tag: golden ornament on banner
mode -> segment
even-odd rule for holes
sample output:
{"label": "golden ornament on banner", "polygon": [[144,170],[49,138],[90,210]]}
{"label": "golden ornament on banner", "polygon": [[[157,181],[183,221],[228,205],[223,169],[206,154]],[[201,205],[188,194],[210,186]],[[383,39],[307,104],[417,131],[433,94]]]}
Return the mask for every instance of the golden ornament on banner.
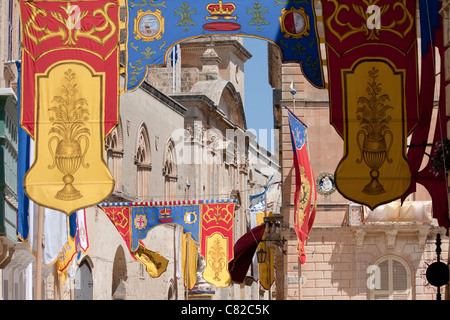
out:
{"label": "golden ornament on banner", "polygon": [[36,74],[37,126],[35,141],[35,158],[32,166],[24,177],[24,186],[27,196],[35,202],[40,205],[70,214],[75,211],[101,202],[113,191],[114,181],[104,160],[104,141],[103,128],[105,73],[97,73],[93,68],[84,62],[68,60],[58,62],[48,68],[44,73]]}
{"label": "golden ornament on banner", "polygon": [[218,287],[225,287],[229,285],[231,281],[231,277],[229,273],[227,268],[228,264],[227,257],[228,247],[228,243],[227,239],[223,237],[220,233],[215,233],[206,238],[206,265],[205,269],[203,273],[203,278],[210,283],[211,283]]}
{"label": "golden ornament on banner", "polygon": [[[74,200],[82,197],[81,193],[73,187],[74,175],[77,172],[81,165],[86,168],[89,168],[89,164],[84,163],[85,156],[89,146],[89,140],[90,130],[86,127],[85,122],[89,120],[89,111],[86,107],[87,103],[86,99],[77,97],[79,92],[77,87],[78,85],[74,80],[76,76],[70,68],[64,73],[65,77],[65,82],[62,86],[63,96],[54,96],[52,100],[53,106],[48,110],[54,112],[54,117],[50,118],[52,125],[48,135],[55,134],[48,140],[48,145],[50,153],[54,161],[48,168],[53,169],[57,167],[64,175],[62,179],[65,185],[62,189],[58,191],[55,197],[61,200]],[[56,140],[56,144],[55,151],[52,144]],[[84,141],[84,150],[81,149]]]}
{"label": "golden ornament on banner", "polygon": [[[372,209],[378,205],[397,199],[403,195],[411,184],[411,175],[406,157],[406,145],[407,141],[406,124],[406,109],[404,92],[405,70],[397,69],[387,60],[379,59],[360,59],[350,70],[343,70],[343,94],[345,98],[344,113],[346,119],[344,123],[344,155],[335,172],[335,180],[336,186],[340,193],[349,199],[366,205]],[[369,85],[361,86],[361,82]]]}
{"label": "golden ornament on banner", "polygon": [[377,82],[379,70],[374,67],[369,72],[369,76],[370,80],[367,88],[368,98],[363,96],[359,97],[358,102],[361,106],[357,110],[358,115],[356,119],[360,120],[361,130],[357,133],[356,138],[358,147],[361,152],[361,158],[356,160],[358,163],[365,162],[367,166],[371,169],[370,173],[371,181],[364,187],[363,192],[372,195],[377,195],[386,192],[378,180],[379,174],[379,170],[385,162],[391,163],[394,161],[388,156],[393,142],[393,133],[388,127],[392,117],[387,114],[388,109],[394,108],[386,103],[390,102],[389,94],[381,94],[382,91],[381,84]]}

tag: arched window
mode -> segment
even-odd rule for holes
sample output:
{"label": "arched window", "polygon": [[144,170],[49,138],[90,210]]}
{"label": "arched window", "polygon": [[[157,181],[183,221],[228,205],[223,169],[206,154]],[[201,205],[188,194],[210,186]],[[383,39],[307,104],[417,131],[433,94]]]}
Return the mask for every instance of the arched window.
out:
{"label": "arched window", "polygon": [[139,200],[145,200],[149,195],[149,178],[151,169],[151,165],[150,146],[148,133],[146,125],[142,124],[138,132],[138,136],[136,148],[135,160],[135,164],[137,167],[136,190],[136,195]]}
{"label": "arched window", "polygon": [[121,191],[121,178],[122,170],[123,148],[122,129],[120,123],[111,133],[106,139],[105,144],[106,155],[106,159],[107,165],[115,181],[114,192]]}
{"label": "arched window", "polygon": [[409,265],[400,257],[392,255],[387,255],[377,260],[374,264],[373,273],[371,276],[374,280],[370,288],[370,300],[412,300],[412,295],[411,272]]}
{"label": "arched window", "polygon": [[165,200],[175,200],[176,194],[176,183],[178,179],[178,173],[175,155],[175,146],[173,141],[169,139],[169,141],[166,145],[164,153],[163,174],[165,178]]}

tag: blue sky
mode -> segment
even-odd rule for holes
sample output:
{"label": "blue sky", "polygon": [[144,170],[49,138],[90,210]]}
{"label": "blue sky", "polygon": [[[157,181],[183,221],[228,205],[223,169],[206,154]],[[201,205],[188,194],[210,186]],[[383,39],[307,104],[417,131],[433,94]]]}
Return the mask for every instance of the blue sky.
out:
{"label": "blue sky", "polygon": [[273,126],[273,90],[270,86],[268,80],[268,69],[267,42],[263,40],[252,38],[244,38],[244,45],[248,51],[252,54],[252,58],[245,63],[245,111],[247,124],[247,128],[256,130],[259,142],[271,151],[271,143],[269,138],[266,146],[263,140],[265,135],[259,134],[259,129],[267,129],[269,133]]}

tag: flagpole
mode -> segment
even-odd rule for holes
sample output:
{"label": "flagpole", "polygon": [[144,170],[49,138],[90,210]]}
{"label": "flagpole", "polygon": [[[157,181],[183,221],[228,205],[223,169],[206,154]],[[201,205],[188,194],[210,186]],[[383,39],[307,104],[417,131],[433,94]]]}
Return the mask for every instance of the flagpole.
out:
{"label": "flagpole", "polygon": [[57,263],[55,263],[54,266],[54,272],[53,270],[54,276],[54,300],[61,300],[61,290],[60,281],[57,269]]}
{"label": "flagpole", "polygon": [[186,294],[185,300],[188,300],[189,280],[189,238],[190,234],[188,233],[186,233],[186,291],[185,296]]}
{"label": "flagpole", "polygon": [[[270,259],[270,248],[267,248],[266,246],[267,252],[267,257],[266,261],[267,267],[268,293],[268,300],[272,300],[271,293],[271,278]],[[267,193],[269,181],[267,181],[265,188],[264,186],[265,192],[265,215],[266,219],[268,217],[268,213],[267,209],[268,205],[267,200]]]}
{"label": "flagpole", "polygon": [[44,207],[38,205],[38,216],[37,237],[36,260],[36,273],[35,296],[35,300],[42,300],[42,247],[43,229],[44,211]]}
{"label": "flagpole", "polygon": [[294,83],[293,80],[292,80],[290,88],[291,88],[290,94],[291,92],[293,99],[293,112],[295,116],[295,107],[296,109],[295,102],[295,95],[297,91],[296,90],[294,87]]}
{"label": "flagpole", "polygon": [[301,268],[301,264],[300,257],[298,257],[298,293],[299,291],[298,296],[299,294],[298,300],[302,300],[302,291]]}

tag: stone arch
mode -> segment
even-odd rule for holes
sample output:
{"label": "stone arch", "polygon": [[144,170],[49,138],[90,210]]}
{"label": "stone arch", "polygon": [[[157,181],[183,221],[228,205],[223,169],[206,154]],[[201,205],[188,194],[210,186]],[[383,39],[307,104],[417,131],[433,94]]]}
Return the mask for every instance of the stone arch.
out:
{"label": "stone arch", "polygon": [[76,272],[75,278],[74,293],[74,300],[93,300],[93,285],[94,285],[93,281],[92,268],[93,266],[91,258],[85,257],[81,262]]}
{"label": "stone arch", "polygon": [[369,291],[369,298],[372,300],[382,299],[399,300],[412,300],[414,295],[413,289],[414,287],[414,282],[413,280],[414,274],[413,270],[407,260],[400,256],[395,254],[385,254],[376,259],[369,267],[367,284]]}
{"label": "stone arch", "polygon": [[111,293],[114,300],[124,300],[126,296],[126,292],[124,283],[125,283],[128,277],[127,272],[127,265],[126,261],[125,252],[122,246],[118,246],[115,254],[113,266],[112,277],[112,285],[111,289],[112,289]]}

